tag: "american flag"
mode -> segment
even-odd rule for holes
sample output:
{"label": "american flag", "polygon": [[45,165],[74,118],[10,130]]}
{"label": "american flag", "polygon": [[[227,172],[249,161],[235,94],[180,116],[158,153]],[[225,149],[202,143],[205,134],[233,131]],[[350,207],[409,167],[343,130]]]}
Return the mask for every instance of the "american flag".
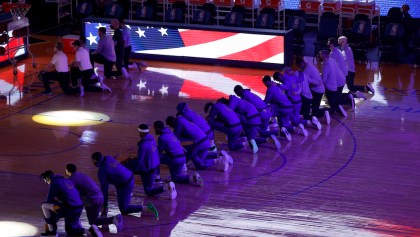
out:
{"label": "american flag", "polygon": [[[148,25],[129,25],[131,36],[131,43],[134,53],[157,55],[173,56],[199,58],[218,59],[232,60],[263,63],[280,64],[284,64],[284,36],[264,33],[258,34],[198,29],[189,29],[179,28],[175,26],[149,26]],[[107,23],[85,22],[85,34],[88,41],[88,45],[91,49],[95,49],[99,38],[97,34],[97,28],[107,26],[107,33],[111,35],[114,34]]]}

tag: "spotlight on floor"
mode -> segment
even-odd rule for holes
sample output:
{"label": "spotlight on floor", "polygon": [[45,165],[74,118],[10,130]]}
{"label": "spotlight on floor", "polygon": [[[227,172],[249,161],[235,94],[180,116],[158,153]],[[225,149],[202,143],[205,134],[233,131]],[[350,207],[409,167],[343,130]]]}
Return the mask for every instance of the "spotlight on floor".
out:
{"label": "spotlight on floor", "polygon": [[26,223],[9,221],[0,221],[0,225],[1,235],[3,237],[13,237],[30,236],[34,236],[38,233],[38,229],[34,226]]}
{"label": "spotlight on floor", "polygon": [[97,125],[108,121],[111,119],[107,115],[100,113],[88,111],[74,110],[62,110],[60,111],[49,111],[37,114],[32,117],[33,121],[43,124],[57,126],[82,126]]}

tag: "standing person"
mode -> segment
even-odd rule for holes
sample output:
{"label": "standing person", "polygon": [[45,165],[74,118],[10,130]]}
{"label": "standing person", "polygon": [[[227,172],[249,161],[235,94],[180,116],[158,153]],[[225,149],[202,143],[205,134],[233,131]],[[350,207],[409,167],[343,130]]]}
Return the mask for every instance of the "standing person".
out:
{"label": "standing person", "polygon": [[337,74],[338,70],[336,70],[336,64],[334,60],[329,58],[330,54],[328,50],[323,50],[319,52],[320,60],[323,64],[322,69],[322,80],[323,80],[326,92],[325,93],[330,106],[330,111],[333,115],[336,111],[341,113],[342,116],[346,118],[347,114],[339,103],[339,95],[337,91],[338,86],[337,85]]}
{"label": "standing person", "polygon": [[230,156],[225,156],[223,155],[215,159],[208,158],[208,150],[210,147],[210,143],[206,134],[196,125],[186,119],[181,115],[176,118],[172,116],[168,116],[166,120],[166,124],[170,127],[174,129],[174,135],[182,142],[192,142],[192,145],[185,146],[187,151],[187,158],[192,161],[196,169],[201,170],[217,165],[225,172],[229,169],[229,164],[233,164],[233,161]]}
{"label": "standing person", "polygon": [[87,218],[91,227],[89,231],[94,233],[99,236],[101,235],[97,232],[101,232],[97,228],[98,225],[105,225],[114,224],[116,227],[118,232],[121,232],[123,227],[123,220],[121,214],[119,214],[113,217],[103,218],[98,217],[104,202],[103,194],[98,186],[92,178],[83,173],[77,171],[77,168],[75,164],[66,164],[65,172],[69,179],[73,184],[79,192],[84,206],[85,206]]}
{"label": "standing person", "polygon": [[[96,79],[91,79],[94,72],[91,62],[90,63],[89,53],[86,49],[82,47],[81,41],[75,40],[72,44],[76,52],[75,61],[71,63],[71,67],[70,72],[71,70],[72,85],[78,85],[78,79],[81,78],[82,86],[83,84],[84,91],[99,92],[106,90],[111,92],[111,90],[105,83],[104,85],[103,79],[98,78]],[[100,82],[101,86],[97,88],[96,83]]]}
{"label": "standing person", "polygon": [[401,24],[403,25],[404,29],[404,33],[402,41],[403,41],[402,44],[404,51],[404,53],[408,53],[409,52],[410,40],[412,36],[412,18],[409,12],[410,8],[409,5],[405,4],[403,4],[401,8]]}
{"label": "standing person", "polygon": [[82,236],[85,231],[81,225],[79,219],[83,210],[83,204],[78,191],[70,180],[64,179],[64,177],[59,175],[55,175],[53,171],[47,170],[40,175],[40,178],[49,185],[49,189],[46,201],[41,206],[46,223],[45,232],[40,234],[43,236],[57,236],[57,223],[61,217],[65,217],[65,230],[68,235]]}
{"label": "standing person", "polygon": [[117,77],[121,76],[124,71],[124,73],[125,78],[129,77],[127,70],[126,71],[125,67],[123,71],[124,46],[124,41],[122,29],[121,27],[118,19],[112,19],[111,21],[110,28],[115,31],[114,32],[112,38],[114,42],[114,46],[116,57],[116,65],[117,71],[113,72],[113,76],[117,76]]}
{"label": "standing person", "polygon": [[183,170],[186,165],[186,156],[184,152],[184,148],[182,147],[181,143],[169,128],[165,127],[163,121],[154,121],[154,127],[155,133],[159,136],[158,141],[158,147],[159,157],[162,164],[168,165],[172,181],[176,183],[189,183],[194,185],[203,186],[204,182],[198,172],[195,172],[191,175],[187,175]]}
{"label": "standing person", "polygon": [[260,134],[264,134],[264,136],[268,136],[272,134],[271,133],[269,127],[269,122],[272,115],[271,116],[271,111],[268,106],[259,96],[255,94],[249,89],[245,89],[241,86],[237,84],[234,88],[234,90],[235,94],[242,99],[247,101],[254,105],[255,107],[258,111],[260,116],[261,124],[259,128],[259,130]]}
{"label": "standing person", "polygon": [[290,121],[293,110],[292,104],[287,97],[284,91],[278,86],[276,82],[272,81],[270,75],[265,75],[262,80],[263,84],[267,87],[266,95],[264,100],[266,103],[271,105],[272,113],[277,118],[278,122],[281,127],[280,134],[286,137],[287,140],[290,141],[292,140],[290,133],[294,131],[294,129]]}
{"label": "standing person", "polygon": [[99,39],[98,44],[96,49],[91,55],[91,64],[94,65],[94,62],[105,65],[104,66],[104,74],[106,78],[110,78],[112,75],[112,69],[113,65],[116,61],[116,56],[113,39],[108,35],[106,33],[106,28],[101,26],[98,30]]}
{"label": "standing person", "polygon": [[104,203],[101,211],[102,215],[106,215],[108,211],[108,195],[109,185],[112,184],[115,186],[117,197],[118,206],[120,211],[123,215],[145,211],[149,211],[155,214],[158,219],[158,212],[152,203],[149,202],[146,206],[138,205],[130,205],[131,197],[133,191],[134,185],[134,177],[131,171],[129,170],[112,157],[103,155],[99,152],[94,152],[91,157],[94,164],[98,169],[97,173],[100,184],[101,190],[103,195]]}
{"label": "standing person", "polygon": [[61,88],[65,95],[70,95],[79,93],[82,97],[84,93],[84,88],[81,86],[73,89],[70,85],[70,74],[68,66],[68,62],[67,55],[63,51],[63,44],[60,42],[56,42],[54,46],[54,51],[55,53],[50,62],[47,66],[42,76],[43,86],[44,84],[44,90],[43,94],[48,94],[49,96],[52,92],[50,85],[50,81],[53,80],[58,81]]}
{"label": "standing person", "polygon": [[367,99],[365,95],[361,92],[369,92],[369,90],[372,94],[376,93],[373,87],[369,82],[366,86],[356,85],[354,85],[355,75],[355,63],[352,49],[350,47],[347,42],[347,37],[343,36],[342,36],[338,38],[338,42],[341,47],[345,61],[348,70],[348,74],[346,77],[346,82],[347,86],[351,93],[354,93],[356,97],[360,98]]}
{"label": "standing person", "polygon": [[153,196],[158,194],[163,193],[167,190],[166,194],[169,199],[175,199],[177,196],[177,192],[175,188],[175,184],[172,182],[167,183],[162,186],[155,186],[155,180],[156,176],[160,176],[159,172],[160,170],[159,168],[160,164],[159,155],[156,142],[154,136],[149,133],[148,125],[144,124],[140,124],[138,127],[138,131],[140,140],[137,144],[138,148],[137,157],[133,159],[128,159],[124,162],[126,167],[128,167],[134,174],[138,174],[140,175],[145,193],[149,196]]}
{"label": "standing person", "polygon": [[316,67],[311,63],[306,62],[301,58],[297,58],[296,64],[303,72],[308,81],[309,87],[313,98],[312,103],[311,109],[312,111],[312,115],[318,118],[324,118],[326,123],[330,125],[330,116],[328,110],[321,110],[320,107],[322,98],[325,93],[325,89],[324,84],[322,80],[321,75],[317,67]]}
{"label": "standing person", "polygon": [[217,101],[214,105],[211,101],[204,106],[204,112],[208,114],[208,122],[212,129],[219,131],[223,133],[227,136],[228,142],[228,146],[230,150],[234,151],[244,148],[243,144],[238,140],[242,132],[242,126],[239,118],[235,112],[230,108],[226,105],[221,102],[222,101]]}
{"label": "standing person", "polygon": [[123,63],[123,67],[127,70],[129,69],[129,61],[132,50],[131,39],[131,29],[127,26],[125,25],[124,20],[125,19],[120,19],[120,27],[122,30],[122,35],[124,43]]}
{"label": "standing person", "polygon": [[177,111],[177,115],[181,115],[186,119],[191,122],[195,124],[202,130],[206,133],[210,142],[210,147],[209,151],[212,152],[217,152],[217,148],[214,141],[214,131],[203,117],[199,115],[188,107],[188,105],[184,102],[182,102],[178,104],[176,108],[178,112]]}

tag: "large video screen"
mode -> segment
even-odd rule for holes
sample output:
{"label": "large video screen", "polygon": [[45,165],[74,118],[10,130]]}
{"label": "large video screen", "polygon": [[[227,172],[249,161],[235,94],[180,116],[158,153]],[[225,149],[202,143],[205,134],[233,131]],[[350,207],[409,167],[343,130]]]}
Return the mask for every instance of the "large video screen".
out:
{"label": "large video screen", "polygon": [[[290,65],[292,58],[292,53],[286,46],[287,37],[288,32],[269,30],[239,28],[216,26],[203,26],[180,24],[161,23],[136,21],[127,21],[126,24],[130,29],[132,50],[134,57],[138,57],[144,59],[151,59],[203,63],[222,64],[242,66],[252,66],[262,68],[278,68],[284,65]],[[87,18],[84,24],[84,32],[87,39],[88,47],[93,50],[96,49],[99,38],[97,32],[99,27],[106,27],[108,35],[112,35],[113,33],[109,26],[109,19]]]}

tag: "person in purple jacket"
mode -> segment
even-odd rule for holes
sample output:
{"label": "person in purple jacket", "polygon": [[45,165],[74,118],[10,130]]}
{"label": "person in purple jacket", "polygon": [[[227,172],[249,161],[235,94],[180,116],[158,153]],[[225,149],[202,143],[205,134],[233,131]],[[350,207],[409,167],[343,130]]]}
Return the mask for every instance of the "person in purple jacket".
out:
{"label": "person in purple jacket", "polygon": [[[267,142],[267,137],[257,137],[261,121],[258,110],[249,102],[241,99],[234,95],[230,95],[228,100],[224,98],[221,98],[222,103],[227,105],[237,113],[241,121],[243,129],[249,143],[250,143],[254,153],[258,152],[258,144],[261,144]],[[271,138],[276,145],[277,149],[281,149],[281,146],[274,134]]]}
{"label": "person in purple jacket", "polygon": [[215,159],[208,158],[208,150],[210,146],[210,143],[207,136],[205,132],[201,130],[198,126],[184,118],[181,114],[176,118],[172,116],[168,116],[166,120],[166,124],[170,127],[174,129],[174,134],[181,142],[186,143],[191,143],[193,144],[184,146],[187,150],[187,158],[192,161],[196,169],[201,170],[217,165],[225,172],[228,170],[229,166],[233,161],[227,156],[223,155]]}
{"label": "person in purple jacket", "polygon": [[270,76],[265,75],[262,80],[263,84],[267,87],[266,95],[264,100],[266,103],[271,105],[272,114],[277,117],[278,122],[281,127],[280,131],[282,135],[286,137],[288,141],[291,141],[291,137],[290,132],[295,131],[290,121],[290,119],[293,109],[292,104],[287,97],[284,91],[278,86],[276,82],[272,81]]}
{"label": "person in purple jacket", "polygon": [[178,112],[177,115],[181,115],[185,118],[199,127],[206,133],[210,142],[210,151],[212,152],[216,152],[217,150],[216,146],[214,142],[214,131],[203,117],[199,115],[188,107],[188,105],[184,102],[182,102],[178,104],[176,108]]}
{"label": "person in purple jacket", "polygon": [[100,187],[104,198],[103,208],[101,212],[102,215],[106,215],[108,208],[108,190],[110,184],[114,185],[116,190],[118,206],[120,211],[123,215],[145,211],[149,211],[154,213],[158,219],[158,213],[156,209],[153,204],[149,203],[145,206],[139,205],[130,205],[131,197],[133,191],[134,185],[134,177],[133,173],[121,164],[115,159],[111,156],[105,156],[98,152],[94,152],[91,157],[94,164],[98,169],[97,175],[100,183]]}
{"label": "person in purple jacket", "polygon": [[177,197],[177,193],[174,182],[168,182],[161,186],[155,186],[155,179],[158,174],[160,177],[160,168],[159,170],[160,162],[159,155],[157,145],[155,139],[153,135],[149,133],[148,125],[144,124],[140,124],[138,128],[140,139],[138,143],[138,150],[136,158],[130,158],[126,160],[125,164],[134,174],[138,174],[140,175],[145,193],[149,196],[153,196],[168,191],[164,194],[167,195],[169,199],[174,199]]}
{"label": "person in purple jacket", "polygon": [[178,139],[172,132],[169,128],[165,127],[164,123],[161,121],[154,121],[154,127],[155,133],[159,136],[158,141],[158,150],[161,163],[168,165],[172,181],[176,183],[188,183],[199,186],[203,186],[204,184],[203,180],[197,171],[193,173],[193,174],[189,176],[183,170],[186,164],[186,156],[183,148],[180,141]]}
{"label": "person in purple jacket", "polygon": [[100,236],[99,232],[101,231],[96,227],[99,225],[105,225],[114,224],[116,227],[118,232],[122,231],[123,225],[123,220],[121,214],[111,217],[106,218],[98,217],[100,212],[103,205],[103,195],[99,187],[93,179],[84,173],[78,172],[75,164],[66,164],[65,172],[69,179],[74,185],[79,192],[84,206],[86,210],[86,213],[89,223],[91,226],[90,232],[94,232],[96,235]]}
{"label": "person in purple jacket", "polygon": [[212,129],[219,131],[223,133],[227,136],[228,142],[228,146],[230,150],[234,151],[244,148],[243,144],[238,140],[242,132],[242,126],[239,118],[235,112],[230,108],[226,105],[221,102],[222,101],[217,101],[214,105],[211,101],[204,106],[204,112],[208,114],[208,122]]}
{"label": "person in purple jacket", "polygon": [[237,84],[234,88],[234,91],[237,96],[253,104],[258,111],[260,116],[261,124],[259,128],[259,130],[260,134],[264,134],[264,136],[269,136],[271,133],[269,127],[269,123],[271,116],[272,116],[271,111],[268,106],[259,96],[255,94],[249,89],[245,89],[241,86]]}
{"label": "person in purple jacket", "polygon": [[283,75],[277,71],[273,74],[273,79],[281,83],[277,85],[284,90],[289,100],[292,104],[291,122],[294,127],[294,131],[304,136],[308,136],[308,132],[303,125],[308,123],[304,120],[300,118],[300,113],[302,102],[300,95],[302,90],[300,83],[302,82],[303,78],[299,77],[290,67],[285,67]]}
{"label": "person in purple jacket", "polygon": [[61,217],[65,217],[65,230],[68,235],[82,236],[85,231],[81,225],[79,219],[83,210],[83,204],[81,199],[79,193],[71,181],[59,175],[55,175],[53,171],[47,170],[40,175],[41,179],[49,185],[49,189],[46,201],[41,206],[46,223],[45,232],[40,234],[43,236],[57,236],[57,223]]}

